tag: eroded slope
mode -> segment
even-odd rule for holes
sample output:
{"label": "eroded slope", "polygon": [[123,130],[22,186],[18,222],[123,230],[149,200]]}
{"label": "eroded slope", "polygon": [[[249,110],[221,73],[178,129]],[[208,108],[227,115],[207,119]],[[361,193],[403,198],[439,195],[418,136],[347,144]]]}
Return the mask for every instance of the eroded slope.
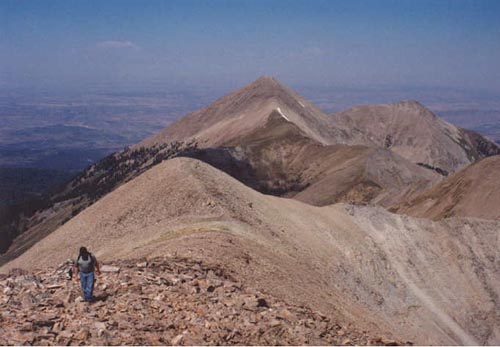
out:
{"label": "eroded slope", "polygon": [[408,200],[440,181],[441,176],[436,173],[420,167],[386,149],[363,146],[333,145],[324,145],[311,139],[294,124],[287,119],[287,114],[274,110],[269,116],[264,126],[258,128],[246,136],[229,143],[227,147],[216,150],[212,149],[201,150],[194,153],[196,157],[228,173],[247,185],[261,192],[281,196],[290,197],[317,206],[322,206],[340,202],[376,203],[385,206]]}

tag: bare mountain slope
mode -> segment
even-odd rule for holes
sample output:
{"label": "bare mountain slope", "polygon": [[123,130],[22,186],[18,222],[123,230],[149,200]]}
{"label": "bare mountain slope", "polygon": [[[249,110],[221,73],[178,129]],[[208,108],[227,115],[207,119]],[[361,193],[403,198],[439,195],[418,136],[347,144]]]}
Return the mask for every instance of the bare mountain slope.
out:
{"label": "bare mountain slope", "polygon": [[500,150],[498,146],[475,132],[459,128],[439,118],[421,104],[415,101],[404,101],[393,104],[359,106],[333,115],[333,121],[338,127],[350,129],[358,144],[373,145],[387,148],[391,150],[414,163],[433,169],[443,174],[452,173],[483,157],[500,154]]}
{"label": "bare mountain slope", "polygon": [[294,124],[286,119],[275,109],[269,117],[265,125],[244,136],[229,143],[230,147],[222,148],[217,150],[209,149],[196,152],[196,157],[228,173],[247,185],[261,192],[294,198],[313,205],[322,206],[340,202],[370,202],[388,206],[397,202],[407,201],[439,181],[442,177],[436,173],[418,166],[386,149],[363,146],[333,145],[323,145],[311,139]]}
{"label": "bare mountain slope", "polygon": [[500,156],[496,155],[479,161],[458,172],[434,187],[418,196],[408,203],[396,205],[393,210],[398,212],[420,217],[439,219],[455,216],[483,218],[500,220]]}
{"label": "bare mountain slope", "polygon": [[217,100],[211,104],[180,119],[165,129],[137,144],[136,148],[143,146],[148,147],[159,144],[196,138],[201,147],[211,147],[223,145],[242,136],[263,125],[270,113],[274,110],[279,110],[311,138],[321,143],[343,143],[348,138],[348,134],[334,127],[330,121],[329,116],[292,90],[284,86],[272,77],[264,76],[255,81]]}
{"label": "bare mountain slope", "polygon": [[236,278],[264,292],[270,293],[288,302],[304,304],[368,329],[372,332],[390,333],[396,338],[422,344],[500,344],[500,267],[496,261],[499,223],[478,220],[454,219],[437,222],[391,214],[381,208],[340,205],[314,207],[294,200],[262,195],[203,162],[185,158],[178,158],[161,163],[107,195],[37,244],[27,252],[0,269],[4,271],[14,267],[35,268],[57,265],[71,256],[80,245],[87,244],[103,262],[123,258],[176,254],[222,266]]}

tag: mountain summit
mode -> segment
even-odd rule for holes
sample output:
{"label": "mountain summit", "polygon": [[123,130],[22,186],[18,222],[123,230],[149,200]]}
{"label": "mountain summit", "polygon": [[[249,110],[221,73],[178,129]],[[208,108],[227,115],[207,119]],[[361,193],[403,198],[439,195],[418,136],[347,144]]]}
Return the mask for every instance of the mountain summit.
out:
{"label": "mountain summit", "polygon": [[338,126],[344,129],[356,130],[354,142],[362,145],[384,147],[415,163],[444,175],[452,173],[484,157],[500,153],[500,149],[497,145],[473,131],[462,129],[441,119],[417,101],[411,99],[391,104],[371,105],[358,106],[333,115],[333,122]]}
{"label": "mountain summit", "polygon": [[249,133],[255,129],[264,125],[271,112],[276,111],[286,120],[294,123],[309,137],[323,144],[344,143],[348,137],[346,133],[334,127],[329,116],[295,92],[282,84],[275,78],[268,76],[263,76],[251,83],[219,99],[211,104],[180,119],[165,129],[139,143],[136,147],[148,147],[158,144],[195,138],[202,147],[220,146]]}

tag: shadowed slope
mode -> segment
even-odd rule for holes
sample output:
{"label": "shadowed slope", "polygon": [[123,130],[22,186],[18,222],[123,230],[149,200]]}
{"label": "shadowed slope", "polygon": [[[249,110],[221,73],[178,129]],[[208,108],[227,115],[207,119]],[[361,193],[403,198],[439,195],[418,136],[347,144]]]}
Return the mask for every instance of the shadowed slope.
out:
{"label": "shadowed slope", "polygon": [[500,219],[500,156],[496,155],[479,161],[448,178],[429,190],[423,193],[408,203],[397,205],[391,209],[395,211],[415,216],[436,219],[440,219],[453,216],[472,217],[490,219]]}
{"label": "shadowed slope", "polygon": [[[221,151],[206,150],[198,153],[197,157],[230,174],[247,185],[262,192],[280,196],[292,197],[296,199],[313,205],[322,206],[340,202],[372,202],[387,206],[396,202],[402,202],[421,192],[440,180],[440,175],[420,167],[385,149],[362,146],[332,145],[323,145],[310,139],[293,123],[286,119],[286,115],[274,110],[265,125],[229,144],[234,146],[226,150],[225,160],[221,160]],[[233,163],[245,163],[245,165],[237,165]]]}
{"label": "shadowed slope", "polygon": [[385,147],[411,161],[445,174],[452,173],[481,158],[500,153],[500,149],[497,145],[472,131],[461,129],[437,117],[429,110],[415,101],[404,101],[392,104],[359,106],[333,115],[334,124],[340,127],[351,129],[353,136],[357,137],[355,142],[367,145]]}
{"label": "shadowed slope", "polygon": [[495,261],[498,223],[494,222],[455,219],[442,222],[434,222],[391,214],[380,208],[337,205],[318,208],[289,199],[266,196],[254,191],[209,165],[193,159],[179,158],[166,161],[112,192],[71,220],[14,261],[1,268],[2,272],[16,266],[35,268],[58,264],[72,256],[80,244],[88,245],[102,261],[120,258],[134,258],[172,253],[221,265],[236,278],[264,292],[272,293],[286,301],[310,306],[375,332],[390,333],[398,339],[411,340],[419,344],[454,344],[499,343],[500,309],[500,267]]}

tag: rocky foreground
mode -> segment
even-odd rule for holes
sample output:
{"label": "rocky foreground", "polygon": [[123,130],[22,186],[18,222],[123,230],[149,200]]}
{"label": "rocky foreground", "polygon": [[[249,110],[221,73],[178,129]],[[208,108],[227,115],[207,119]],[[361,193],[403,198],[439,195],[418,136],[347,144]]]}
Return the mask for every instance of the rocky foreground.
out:
{"label": "rocky foreground", "polygon": [[62,264],[59,268],[33,273],[16,270],[0,278],[0,345],[304,345],[308,344],[321,345],[367,345],[396,344],[396,341],[386,340],[341,324],[322,314],[305,308],[287,304],[250,288],[246,288],[228,276],[222,269],[189,260],[169,257],[140,262],[125,261],[103,266],[103,274],[97,279],[95,292],[96,300],[90,304],[82,301],[79,283],[71,281],[68,276],[69,263]]}

